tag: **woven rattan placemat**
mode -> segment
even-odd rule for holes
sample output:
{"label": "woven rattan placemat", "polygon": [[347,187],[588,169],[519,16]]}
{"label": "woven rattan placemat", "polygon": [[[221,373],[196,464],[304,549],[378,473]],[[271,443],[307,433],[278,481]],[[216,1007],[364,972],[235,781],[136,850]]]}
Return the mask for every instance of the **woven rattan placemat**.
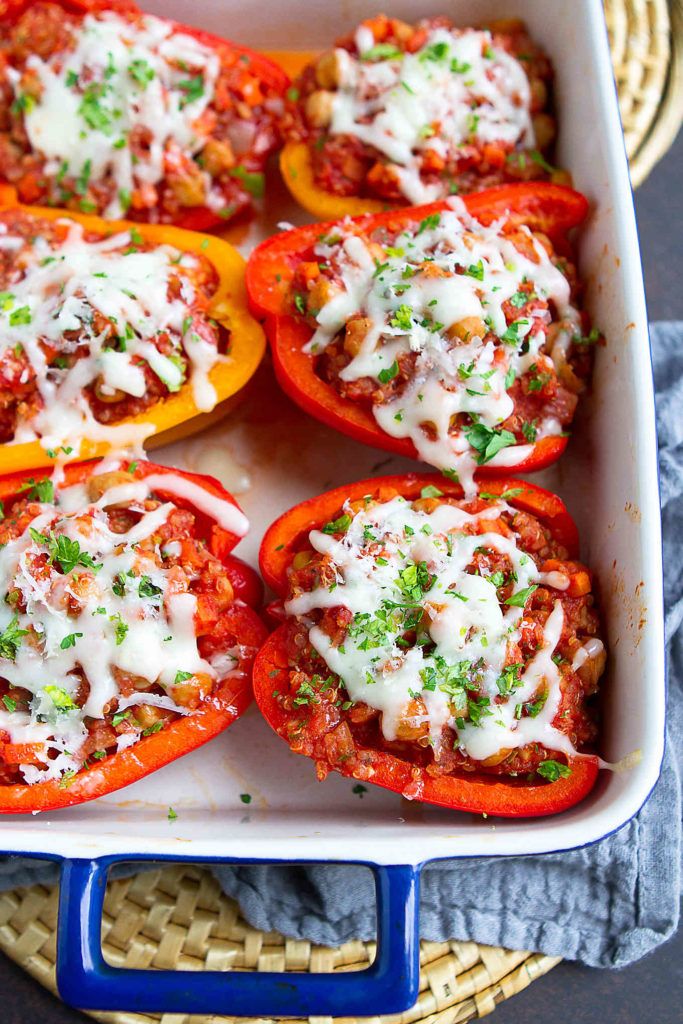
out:
{"label": "woven rattan placemat", "polygon": [[[333,950],[254,929],[244,921],[235,902],[223,894],[210,872],[189,866],[172,866],[109,883],[106,897],[103,924],[103,951],[114,966],[190,970],[337,971],[361,969],[371,961],[374,951],[373,943],[351,942]],[[670,146],[683,121],[683,0],[604,0],[625,137],[634,187],[641,183]],[[557,964],[559,958],[463,942],[421,942],[420,998],[411,1010],[397,1016],[373,1019],[373,1024],[460,1024],[492,1012],[498,1003],[518,993]],[[0,949],[48,989],[55,992],[57,887],[37,886],[0,894]],[[93,1018],[112,1024],[237,1024],[238,1018],[196,1017],[179,1014],[156,1016],[122,1013],[92,1014]],[[338,1024],[354,1023],[338,1019]]]}
{"label": "woven rattan placemat", "polygon": [[[366,968],[374,953],[374,944],[355,941],[333,949],[256,930],[243,920],[236,902],[223,894],[213,876],[204,869],[176,864],[110,883],[105,898],[102,935],[104,956],[115,967],[194,970],[343,971]],[[459,1024],[490,1013],[498,1003],[519,992],[558,963],[559,958],[480,945],[473,942],[421,942],[420,995],[415,1006],[404,1014],[372,1019],[371,1024]],[[0,894],[0,948],[49,990],[55,991],[55,937],[58,887],[36,886]],[[245,1018],[205,1017],[178,1014],[159,1016],[125,1013],[92,1013],[95,1019],[113,1024],[182,1024],[234,1024]],[[324,1024],[324,1018],[315,1018],[315,1024]],[[353,1024],[339,1019],[336,1024]]]}

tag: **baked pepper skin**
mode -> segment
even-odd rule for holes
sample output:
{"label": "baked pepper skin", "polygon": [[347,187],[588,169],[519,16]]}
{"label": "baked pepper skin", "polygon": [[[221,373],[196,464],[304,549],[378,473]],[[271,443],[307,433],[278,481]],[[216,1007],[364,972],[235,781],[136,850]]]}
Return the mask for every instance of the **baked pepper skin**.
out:
{"label": "baked pepper skin", "polygon": [[[244,281],[245,261],[233,246],[218,237],[188,231],[174,226],[140,224],[124,221],[107,221],[99,217],[50,208],[23,206],[17,203],[15,189],[0,185],[0,210],[15,208],[39,219],[57,220],[65,217],[82,224],[85,230],[104,236],[134,230],[147,242],[168,245],[184,252],[192,252],[207,259],[216,271],[217,284],[208,313],[226,331],[230,331],[230,360],[215,364],[210,373],[210,380],[216,390],[217,404],[211,412],[201,412],[195,405],[190,381],[186,382],[179,390],[137,416],[121,419],[120,424],[152,424],[155,432],[146,439],[146,446],[152,448],[179,440],[210,425],[225,415],[237,394],[253,376],[263,356],[266,344],[264,332],[249,311]],[[12,473],[25,469],[52,466],[54,462],[38,440],[26,443],[0,445],[0,461],[3,472]],[[80,451],[73,453],[72,459],[87,459],[104,455],[109,449],[107,442],[84,439]]]}
{"label": "baked pepper skin", "polygon": [[[320,237],[333,231],[334,221],[297,228],[271,237],[257,247],[248,261],[246,279],[250,305],[255,315],[263,319],[271,348],[276,375],[282,388],[303,410],[329,426],[365,444],[411,458],[419,458],[411,439],[391,437],[379,427],[370,409],[341,396],[315,373],[313,356],[303,350],[312,333],[306,324],[292,315],[288,296],[295,269],[305,258]],[[513,223],[520,223],[547,234],[560,252],[568,250],[567,233],[583,221],[588,213],[588,202],[583,195],[567,187],[546,182],[504,186],[463,197],[468,213],[486,225],[508,212]],[[354,217],[353,222],[361,232],[384,226],[390,231],[400,231],[448,208],[446,201],[434,204]],[[568,438],[549,436],[536,441],[529,456],[514,466],[515,472],[534,472],[557,461],[566,448]],[[501,469],[485,465],[477,469],[477,476],[495,475]]]}
{"label": "baked pepper skin", "polygon": [[[166,18],[162,18],[173,30],[191,36],[204,45],[221,53],[236,57],[244,63],[245,68],[255,72],[258,78],[278,95],[283,96],[291,83],[286,71],[277,63],[260,53],[195,27]],[[123,16],[140,14],[140,7],[131,0],[50,0],[64,8],[69,13],[83,16],[109,11]],[[206,231],[226,226],[226,220],[208,206],[187,207],[174,223],[179,227],[196,231]],[[31,4],[31,0],[0,0],[0,32],[3,24],[12,24]]]}
{"label": "baked pepper skin", "polygon": [[[32,813],[81,804],[116,791],[142,778],[209,741],[229,726],[246,710],[252,699],[250,679],[253,656],[266,637],[267,631],[255,608],[245,601],[245,593],[258,603],[259,590],[251,580],[257,574],[230,553],[240,538],[220,527],[208,516],[177,497],[172,498],[178,504],[192,509],[198,523],[198,534],[206,540],[209,550],[224,563],[227,576],[234,585],[236,601],[226,610],[223,620],[239,645],[254,651],[241,662],[245,672],[242,678],[222,680],[205,706],[190,715],[178,719],[160,731],[143,738],[131,747],[81,770],[65,786],[63,780],[51,780],[32,784],[0,785],[0,814]],[[131,475],[132,481],[154,474],[182,476],[214,495],[237,506],[231,495],[213,478],[138,460]],[[99,462],[73,464],[65,469],[65,485],[81,483],[97,470]],[[0,500],[6,501],[17,493],[30,474],[25,472],[0,477]],[[245,591],[244,580],[249,580],[251,591]]]}
{"label": "baked pepper skin", "polygon": [[[555,782],[534,784],[478,773],[434,777],[408,761],[383,751],[358,747],[359,753],[364,760],[365,774],[334,765],[334,769],[344,775],[375,784],[401,794],[407,791],[412,799],[455,810],[501,817],[542,817],[566,810],[587,796],[597,780],[599,759],[590,755],[568,759],[572,774]],[[464,495],[460,486],[434,474],[409,474],[369,479],[349,484],[303,502],[282,515],[265,533],[260,552],[261,571],[266,582],[282,600],[287,592],[287,570],[297,549],[310,530],[320,528],[333,517],[346,500],[354,501],[383,487],[392,488],[409,500],[416,500],[426,485],[436,486],[445,495],[459,498]],[[521,488],[521,493],[506,499],[510,505],[534,514],[574,558],[578,551],[578,536],[575,524],[558,496],[525,481],[499,477],[486,482],[486,493],[498,494]],[[285,627],[281,625],[273,632],[259,652],[254,665],[253,682],[256,702],[269,725],[283,738],[287,738],[288,715],[272,695],[277,686],[276,675],[289,667],[285,637]]]}

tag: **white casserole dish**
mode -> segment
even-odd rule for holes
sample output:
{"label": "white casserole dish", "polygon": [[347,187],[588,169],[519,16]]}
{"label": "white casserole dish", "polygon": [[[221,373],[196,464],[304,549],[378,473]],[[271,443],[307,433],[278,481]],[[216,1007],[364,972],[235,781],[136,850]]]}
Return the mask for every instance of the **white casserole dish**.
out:
{"label": "white casserole dish", "polygon": [[[146,10],[192,23],[259,49],[319,49],[380,8],[408,20],[445,11],[462,24],[513,14],[522,17],[554,61],[560,135],[558,163],[572,171],[575,187],[587,194],[593,209],[580,238],[580,271],[587,284],[586,307],[608,341],[598,352],[592,396],[580,406],[574,436],[560,465],[538,480],[563,495],[581,530],[583,559],[595,570],[599,583],[610,657],[606,680],[602,756],[612,763],[640,750],[639,762],[624,772],[603,772],[591,797],[560,817],[530,821],[491,821],[415,804],[378,789],[357,798],[351,781],[332,776],[323,786],[316,782],[312,762],[292,754],[253,708],[222,737],[137,784],[88,805],[31,817],[7,817],[1,822],[3,850],[69,858],[160,856],[179,859],[350,860],[414,866],[432,858],[524,854],[562,850],[591,843],[616,830],[637,812],[657,780],[663,751],[665,692],[660,530],[652,376],[638,242],[601,0],[514,0],[458,0],[445,4],[407,0],[385,3],[347,0],[342,7],[322,0],[246,4],[231,0],[143,0]],[[417,464],[359,446],[257,389],[238,415],[195,439],[153,454],[161,461],[220,475],[240,500],[252,523],[250,536],[236,552],[253,563],[264,528],[283,510],[310,495],[353,479],[408,468]],[[274,172],[265,218],[272,229],[279,219],[301,224],[307,218],[286,200]],[[239,465],[251,479],[250,489],[241,491]],[[171,825],[166,818],[169,803],[179,816]],[[271,381],[270,370],[261,370],[256,382]],[[253,796],[248,807],[239,798],[243,792]]]}

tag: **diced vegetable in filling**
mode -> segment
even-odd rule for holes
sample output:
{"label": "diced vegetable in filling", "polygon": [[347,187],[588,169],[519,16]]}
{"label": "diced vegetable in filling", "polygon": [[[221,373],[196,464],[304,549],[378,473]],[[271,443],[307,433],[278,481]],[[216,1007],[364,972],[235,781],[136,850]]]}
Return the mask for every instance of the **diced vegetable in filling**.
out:
{"label": "diced vegetable in filling", "polygon": [[193,209],[206,208],[227,219],[251,205],[254,196],[262,194],[264,161],[276,142],[281,101],[274,88],[260,78],[249,56],[226,46],[214,47],[160,19],[145,14],[102,12],[78,16],[51,2],[32,3],[0,42],[0,173],[17,185],[22,202],[59,205],[112,218],[127,216],[173,223]]}
{"label": "diced vegetable in filling", "polygon": [[588,569],[573,560],[536,517],[509,504],[518,492],[456,501],[430,486],[412,503],[387,486],[361,501],[347,502],[332,521],[303,538],[290,570],[289,595],[285,603],[289,668],[273,675],[274,693],[288,717],[288,740],[295,750],[320,760],[319,772],[342,765],[347,774],[363,764],[362,749],[387,750],[438,775],[468,771],[547,778],[568,772],[567,759],[590,744],[597,734],[588,699],[595,693],[606,662]]}
{"label": "diced vegetable in filling", "polygon": [[577,310],[575,268],[557,256],[548,237],[503,219],[485,227],[469,216],[461,200],[451,199],[452,210],[432,214],[398,234],[379,226],[366,235],[351,223],[340,222],[296,268],[291,299],[293,315],[304,316],[315,332],[306,349],[315,360],[316,372],[345,398],[369,406],[380,428],[392,437],[411,439],[420,458],[471,488],[473,475],[479,466],[517,466],[531,453],[534,441],[563,434],[570,422],[590,371],[592,343],[598,340],[597,332],[587,332],[587,318]]}
{"label": "diced vegetable in filling", "polygon": [[241,671],[246,651],[240,648],[225,613],[235,598],[223,565],[208,549],[195,513],[182,505],[194,502],[233,533],[244,534],[248,524],[239,509],[207,494],[197,485],[171,473],[135,480],[133,464],[129,470],[109,470],[93,476],[85,483],[56,490],[51,479],[30,480],[5,509],[0,529],[0,777],[3,784],[57,780],[64,786],[82,769],[127,748],[205,705],[220,682]]}
{"label": "diced vegetable in filling", "polygon": [[419,205],[459,192],[471,192],[507,181],[540,178],[567,179],[545,159],[555,136],[555,119],[547,112],[552,73],[549,61],[530,38],[521,22],[510,20],[493,24],[491,29],[455,28],[447,17],[422,20],[414,26],[382,15],[361,23],[353,35],[343,39],[301,75],[289,97],[286,131],[292,141],[305,141],[310,147],[316,183],[331,193],[344,196],[366,195]]}
{"label": "diced vegetable in filling", "polygon": [[195,405],[203,411],[214,407],[217,397],[208,373],[223,357],[218,326],[206,315],[216,283],[215,270],[203,256],[181,252],[170,246],[145,243],[136,229],[103,237],[66,218],[54,221],[40,220],[16,209],[0,213],[0,441],[20,443],[38,439],[49,450],[67,448],[77,451],[83,436],[120,446],[141,440],[154,429],[150,424],[119,424],[126,417],[136,416],[190,382]]}

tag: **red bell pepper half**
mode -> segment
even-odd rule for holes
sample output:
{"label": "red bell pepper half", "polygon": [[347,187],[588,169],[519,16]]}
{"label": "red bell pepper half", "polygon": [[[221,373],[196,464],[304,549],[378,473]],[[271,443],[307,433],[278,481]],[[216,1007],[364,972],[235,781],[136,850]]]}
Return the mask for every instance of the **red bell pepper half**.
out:
{"label": "red bell pepper half", "polygon": [[[456,810],[502,817],[533,817],[550,815],[566,810],[587,796],[598,778],[598,761],[596,757],[584,755],[569,758],[570,774],[553,782],[531,783],[513,778],[468,772],[452,775],[434,776],[407,760],[384,751],[357,746],[358,759],[363,763],[363,771],[337,764],[324,766],[347,776],[378,785],[416,800]],[[459,498],[464,495],[460,486],[433,474],[410,474],[364,480],[341,487],[305,501],[283,514],[266,532],[260,551],[261,572],[266,582],[282,600],[288,589],[287,571],[311,530],[320,528],[332,518],[346,501],[353,502],[386,486],[409,500],[418,499],[425,486],[437,487],[443,494]],[[560,498],[533,484],[508,478],[497,478],[486,481],[486,492],[494,495],[517,490],[515,495],[506,499],[510,505],[533,514],[568,552],[569,559],[577,556],[578,538],[576,526]],[[300,721],[306,709],[299,707],[288,713],[272,692],[278,688],[277,675],[291,668],[285,640],[286,628],[283,623],[272,633],[258,654],[253,673],[254,694],[260,710],[271,727],[284,739],[288,739],[288,729],[294,719]]]}
{"label": "red bell pepper half", "polygon": [[[252,115],[268,122],[268,136],[256,134],[258,144],[240,156],[236,165],[227,171],[228,177],[218,183],[225,196],[225,207],[221,210],[205,205],[181,204],[175,216],[160,216],[158,208],[136,207],[135,200],[124,214],[130,220],[172,223],[189,230],[206,231],[226,224],[236,216],[251,209],[253,197],[261,195],[263,190],[263,174],[268,156],[276,147],[279,140],[279,131],[274,114],[264,104],[265,100],[272,101],[283,97],[290,84],[290,78],[279,65],[262,54],[193,26],[162,18],[173,32],[191,36],[201,44],[215,51],[223,64],[231,73],[230,90],[240,95],[243,108],[258,108],[258,115],[252,111]],[[50,4],[59,6],[69,15],[77,18],[104,12],[111,12],[133,21],[143,13],[133,0],[47,0]],[[22,203],[35,205],[47,204],[46,184],[39,173],[32,171],[22,178],[12,177]],[[32,0],[0,0],[0,31],[4,34],[33,5]],[[90,207],[77,205],[73,208],[85,212],[98,212]],[[7,176],[0,156],[0,177]],[[184,155],[180,153],[178,171],[182,171]],[[66,192],[67,178],[61,178],[62,192]],[[82,191],[77,183],[74,203]],[[217,136],[222,144],[225,138]]]}
{"label": "red bell pepper half", "polygon": [[[370,408],[340,396],[334,388],[316,374],[314,357],[303,350],[313,333],[309,327],[291,314],[291,286],[296,268],[300,263],[314,259],[313,250],[320,237],[334,233],[334,222],[300,227],[269,238],[255,249],[247,266],[247,286],[250,304],[255,315],[264,318],[278,380],[284,390],[302,409],[322,422],[363,443],[408,457],[419,458],[411,439],[391,437],[379,427]],[[488,224],[508,213],[512,222],[527,225],[533,230],[546,233],[559,253],[568,251],[567,233],[583,221],[588,211],[588,202],[583,195],[567,187],[550,183],[534,183],[505,186],[462,197],[468,212],[483,224]],[[429,205],[364,215],[350,219],[361,233],[384,227],[390,232],[398,232],[448,208],[446,201]],[[533,472],[554,463],[567,447],[567,437],[551,436],[536,440],[531,454],[514,466],[515,472]],[[494,475],[501,470],[484,464],[477,471],[478,475]]]}
{"label": "red bell pepper half", "polygon": [[[132,746],[85,767],[69,780],[51,780],[28,784],[0,784],[0,814],[28,813],[75,805],[106,795],[133,783],[211,740],[240,717],[252,701],[251,678],[253,658],[268,633],[257,612],[262,593],[262,585],[257,573],[230,553],[240,538],[221,527],[208,515],[188,501],[169,492],[168,496],[178,507],[191,509],[197,524],[197,536],[205,541],[210,552],[224,564],[226,576],[233,585],[235,599],[220,616],[219,627],[227,648],[240,647],[240,674],[219,682],[209,698],[194,712],[174,720],[161,730],[142,737]],[[143,479],[153,474],[179,476],[199,486],[210,494],[238,507],[233,497],[213,478],[142,461],[128,464],[132,479]],[[15,496],[34,474],[23,472],[0,478],[0,500],[4,503]],[[66,486],[80,483],[89,478],[101,463],[92,462],[69,465],[64,469]],[[155,488],[155,492],[164,497],[164,490]]]}

